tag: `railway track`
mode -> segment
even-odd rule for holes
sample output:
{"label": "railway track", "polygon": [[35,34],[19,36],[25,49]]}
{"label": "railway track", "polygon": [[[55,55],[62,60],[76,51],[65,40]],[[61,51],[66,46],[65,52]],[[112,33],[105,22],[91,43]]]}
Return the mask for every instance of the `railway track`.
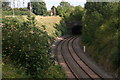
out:
{"label": "railway track", "polygon": [[84,55],[79,45],[79,37],[77,36],[70,36],[68,37],[67,37],[60,41],[59,42],[56,46],[57,46],[56,49],[56,53],[57,51],[56,55],[58,60],[58,62],[64,69],[65,70],[68,77],[69,78],[74,78],[74,80],[82,80],[86,79],[93,80],[99,79],[100,80],[104,80],[106,78],[112,78],[112,77],[102,72],[99,72],[102,70],[98,70],[99,68],[94,65],[90,64],[89,60],[88,60],[86,56],[85,58],[85,53]]}

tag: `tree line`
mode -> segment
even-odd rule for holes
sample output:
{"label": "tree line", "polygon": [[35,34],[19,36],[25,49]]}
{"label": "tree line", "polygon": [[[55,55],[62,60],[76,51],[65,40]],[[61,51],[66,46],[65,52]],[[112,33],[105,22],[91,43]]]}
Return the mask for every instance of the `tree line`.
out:
{"label": "tree line", "polygon": [[119,12],[120,14],[120,7],[119,2],[87,2],[85,5],[85,10],[84,15],[82,20],[83,24],[83,28],[82,33],[83,31],[82,38],[83,43],[87,45],[89,55],[90,55],[99,63],[104,66],[111,71],[118,75],[119,74],[120,74],[120,58],[120,53],[119,40],[118,40],[120,37],[118,34],[120,33],[119,30],[120,17]]}
{"label": "tree line", "polygon": [[[36,15],[45,15],[43,16],[50,15],[55,15],[64,16],[64,12],[66,12],[68,6],[68,9],[71,5],[67,2],[63,2],[65,1],[60,2],[60,5],[56,7],[54,6],[51,7],[51,10],[47,11],[46,3],[44,1],[42,2],[29,2],[27,7],[21,8],[11,8],[10,4],[12,3],[8,2],[2,2],[2,8],[3,12],[8,11],[4,14],[10,15],[9,14],[11,15],[12,14],[12,10],[14,10],[16,15],[20,14],[27,15],[28,10],[29,10]],[[15,6],[15,4],[12,5]]]}

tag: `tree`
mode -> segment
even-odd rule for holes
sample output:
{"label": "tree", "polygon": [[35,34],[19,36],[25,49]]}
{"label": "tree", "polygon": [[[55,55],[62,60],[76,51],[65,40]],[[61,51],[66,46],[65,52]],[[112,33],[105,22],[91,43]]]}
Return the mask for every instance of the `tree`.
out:
{"label": "tree", "polygon": [[[47,11],[46,5],[45,2],[31,2],[32,10],[33,13],[37,15],[46,15]],[[28,3],[28,8],[31,9],[29,7],[30,3]]]}
{"label": "tree", "polygon": [[66,13],[70,12],[70,11],[72,7],[70,4],[70,3],[62,1],[62,3],[61,1],[59,6],[57,6],[57,14],[62,17],[63,17],[67,14]]}
{"label": "tree", "polygon": [[[4,58],[7,58],[9,55],[9,59],[12,60],[12,63],[15,64],[15,68],[17,64],[17,67],[20,69],[24,69],[27,75],[28,75],[32,78],[45,78],[47,74],[47,72],[52,63],[51,62],[49,52],[50,42],[49,44],[50,38],[46,31],[43,30],[45,29],[39,29],[36,25],[35,17],[29,16],[27,18],[28,20],[26,21],[22,21],[16,18],[3,18],[3,22],[4,26],[2,30],[4,34],[3,35],[2,42],[3,40],[3,45],[2,50],[3,48],[3,54],[2,54]],[[10,47],[9,48],[9,49],[6,48]]]}
{"label": "tree", "polygon": [[108,68],[108,69],[113,71],[116,72],[116,71],[120,72],[120,66],[119,62],[120,62],[119,56],[120,58],[120,54],[119,49],[120,51],[118,44],[119,46],[119,33],[118,29],[120,21],[119,18],[119,2],[87,2],[85,5],[85,13],[82,19],[83,19],[83,26],[82,39],[83,43],[88,47],[87,51],[88,50],[92,49],[91,50],[89,54],[99,63],[100,63],[104,66]]}
{"label": "tree", "polygon": [[67,7],[71,6],[70,3],[63,1],[61,3],[60,1],[60,6]]}
{"label": "tree", "polygon": [[101,14],[103,15],[103,17],[107,19],[108,18],[112,15],[113,9],[112,11],[113,6],[113,4],[115,8],[116,6],[115,7],[114,3],[110,3],[102,2],[103,3],[99,2],[93,2],[95,3],[91,2],[87,2],[85,5],[85,9],[87,9],[87,13],[90,14],[95,11],[96,11]]}
{"label": "tree", "polygon": [[83,12],[83,8],[80,6],[75,6],[74,10],[75,11],[71,12],[70,16],[72,20],[76,20],[79,21],[80,20],[81,21],[82,20]]}
{"label": "tree", "polygon": [[7,10],[11,9],[10,6],[10,2],[2,2],[2,10]]}

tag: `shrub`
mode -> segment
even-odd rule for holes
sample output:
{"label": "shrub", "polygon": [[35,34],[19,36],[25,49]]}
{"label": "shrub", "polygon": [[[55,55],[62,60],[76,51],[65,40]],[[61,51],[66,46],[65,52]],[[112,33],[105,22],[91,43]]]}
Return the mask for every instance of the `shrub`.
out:
{"label": "shrub", "polygon": [[39,77],[37,78],[45,77],[46,72],[48,69],[50,65],[49,55],[48,53],[49,49],[49,45],[48,40],[49,42],[49,37],[46,32],[43,31],[45,30],[41,30],[36,27],[35,26],[35,22],[34,17],[28,17],[28,21],[24,22],[20,22],[19,20],[15,18],[10,17],[8,18],[3,18],[3,25],[4,23],[3,30],[3,57],[10,57],[13,62],[19,66],[19,68],[23,68],[25,69],[27,74],[32,76],[33,77]]}
{"label": "shrub", "polygon": [[[118,37],[119,31],[118,27],[119,21],[119,15],[118,17],[119,12],[118,5],[119,7],[119,2],[111,3],[101,3],[97,2],[94,4],[90,2],[87,2],[85,5],[85,11],[86,11],[83,17],[83,25],[84,23],[83,29],[82,42],[90,48],[94,48],[93,49],[90,54],[96,61],[100,63],[108,69],[115,72],[120,69],[120,65],[119,62],[120,60],[119,55],[120,57],[119,50],[119,35]],[[89,53],[90,50],[87,49],[88,53]]]}

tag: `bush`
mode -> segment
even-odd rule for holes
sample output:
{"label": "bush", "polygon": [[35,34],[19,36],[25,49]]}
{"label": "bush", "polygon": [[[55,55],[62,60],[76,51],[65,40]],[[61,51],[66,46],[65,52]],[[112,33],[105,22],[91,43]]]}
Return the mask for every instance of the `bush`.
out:
{"label": "bush", "polygon": [[8,18],[3,18],[3,25],[4,23],[3,30],[3,58],[8,57],[10,57],[13,62],[19,66],[19,68],[23,68],[25,69],[27,74],[32,76],[33,77],[39,77],[37,78],[45,77],[46,72],[50,66],[49,53],[48,55],[49,47],[49,37],[46,32],[43,31],[45,30],[41,30],[36,27],[35,28],[35,24],[34,17],[28,17],[28,21],[24,22],[20,22],[19,20],[15,18],[10,17]]}
{"label": "bush", "polygon": [[[119,46],[119,35],[118,37],[119,31],[118,27],[119,25],[119,15],[118,17],[119,12],[118,5],[119,7],[119,2],[111,3],[101,3],[97,2],[95,3],[87,2],[85,6],[86,9],[84,10],[86,11],[83,17],[83,25],[84,23],[83,29],[82,42],[88,47],[87,50],[89,54],[95,59],[96,59],[96,61],[104,66],[108,69],[115,72],[118,70],[120,70],[120,63],[119,65],[120,60],[119,55],[120,57]],[[91,50],[89,49],[92,49],[92,52]],[[91,53],[89,53],[90,50]]]}
{"label": "bush", "polygon": [[[30,14],[27,8],[15,8],[14,11],[14,15],[26,15]],[[2,15],[13,15],[13,9],[9,9],[11,10],[4,10],[2,11]]]}

